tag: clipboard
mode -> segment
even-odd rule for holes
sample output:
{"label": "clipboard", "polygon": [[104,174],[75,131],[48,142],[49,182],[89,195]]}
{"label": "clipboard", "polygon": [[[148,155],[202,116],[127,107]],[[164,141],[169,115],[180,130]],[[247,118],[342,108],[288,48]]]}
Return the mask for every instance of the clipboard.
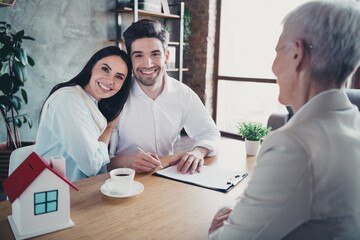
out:
{"label": "clipboard", "polygon": [[217,191],[224,192],[228,192],[244,179],[248,174],[244,172],[222,169],[211,166],[202,166],[200,173],[196,172],[192,174],[187,173],[183,175],[181,172],[177,172],[177,165],[166,167],[152,174],[155,176],[163,177],[169,179],[193,185]]}

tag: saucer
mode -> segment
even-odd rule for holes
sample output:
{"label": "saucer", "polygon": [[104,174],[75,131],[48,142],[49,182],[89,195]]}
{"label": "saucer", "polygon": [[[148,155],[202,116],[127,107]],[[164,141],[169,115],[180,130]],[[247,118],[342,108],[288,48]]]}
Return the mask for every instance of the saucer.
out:
{"label": "saucer", "polygon": [[111,191],[107,184],[112,179],[107,179],[103,185],[101,186],[100,191],[105,195],[111,197],[122,198],[134,196],[140,193],[144,190],[144,188],[143,184],[139,182],[134,180],[132,186],[132,187],[129,192],[125,193],[118,193]]}

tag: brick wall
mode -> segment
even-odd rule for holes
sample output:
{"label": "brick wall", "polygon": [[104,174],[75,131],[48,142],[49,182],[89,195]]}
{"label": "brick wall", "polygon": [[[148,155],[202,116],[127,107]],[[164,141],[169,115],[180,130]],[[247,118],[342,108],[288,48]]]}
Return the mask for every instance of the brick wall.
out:
{"label": "brick wall", "polygon": [[189,52],[184,54],[184,67],[189,68],[189,72],[184,72],[184,77],[183,82],[192,88],[199,96],[204,103],[210,114],[212,115],[214,105],[213,101],[214,89],[214,75],[215,53],[216,13],[216,6],[217,0],[183,0],[185,3],[185,7],[189,13],[191,20],[190,26],[192,33],[189,39],[190,47]]}

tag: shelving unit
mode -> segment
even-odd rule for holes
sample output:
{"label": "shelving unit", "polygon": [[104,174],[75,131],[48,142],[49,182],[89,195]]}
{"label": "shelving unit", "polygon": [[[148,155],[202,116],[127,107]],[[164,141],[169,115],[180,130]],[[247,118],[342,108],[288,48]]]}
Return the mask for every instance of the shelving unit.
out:
{"label": "shelving unit", "polygon": [[[183,72],[188,70],[187,68],[183,68],[183,50],[184,44],[183,40],[184,22],[184,8],[185,6],[183,2],[180,2],[180,15],[172,14],[168,14],[152,12],[140,9],[138,9],[138,0],[134,0],[134,8],[126,7],[121,8],[112,10],[118,14],[117,21],[117,27],[121,21],[121,14],[133,14],[133,22],[137,22],[139,16],[145,16],[157,18],[161,18],[167,20],[175,20],[179,21],[179,25],[178,40],[180,41],[175,41],[169,42],[169,45],[174,46],[178,49],[176,59],[176,68],[166,69],[167,72],[177,72],[178,74],[177,79],[182,82],[183,78]],[[119,46],[124,43],[124,39],[109,40],[115,42]],[[121,35],[118,31],[117,36]],[[119,31],[119,28],[116,29]]]}
{"label": "shelving unit", "polygon": [[[151,12],[144,10],[138,9],[138,15],[147,16],[162,18],[170,18],[179,19],[180,17],[179,15],[169,14],[159,13]],[[113,10],[119,13],[134,13],[134,20],[135,18],[135,12],[133,8],[126,7],[119,9],[117,9]]]}
{"label": "shelving unit", "polygon": [[3,2],[0,2],[0,7],[4,7],[13,6],[16,1],[17,0],[3,0]]}

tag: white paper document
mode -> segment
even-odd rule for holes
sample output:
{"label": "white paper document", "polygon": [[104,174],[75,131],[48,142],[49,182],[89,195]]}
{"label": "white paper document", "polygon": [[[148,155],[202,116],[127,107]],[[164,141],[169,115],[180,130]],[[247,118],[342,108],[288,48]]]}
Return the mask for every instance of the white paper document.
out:
{"label": "white paper document", "polygon": [[180,172],[177,172],[177,165],[173,165],[175,166],[170,166],[158,171],[154,173],[155,176],[159,176],[179,181],[199,186],[219,191],[226,192],[233,188],[233,187],[248,175],[246,173],[239,171],[225,170],[210,166],[202,166],[200,173],[198,172],[184,174]]}

